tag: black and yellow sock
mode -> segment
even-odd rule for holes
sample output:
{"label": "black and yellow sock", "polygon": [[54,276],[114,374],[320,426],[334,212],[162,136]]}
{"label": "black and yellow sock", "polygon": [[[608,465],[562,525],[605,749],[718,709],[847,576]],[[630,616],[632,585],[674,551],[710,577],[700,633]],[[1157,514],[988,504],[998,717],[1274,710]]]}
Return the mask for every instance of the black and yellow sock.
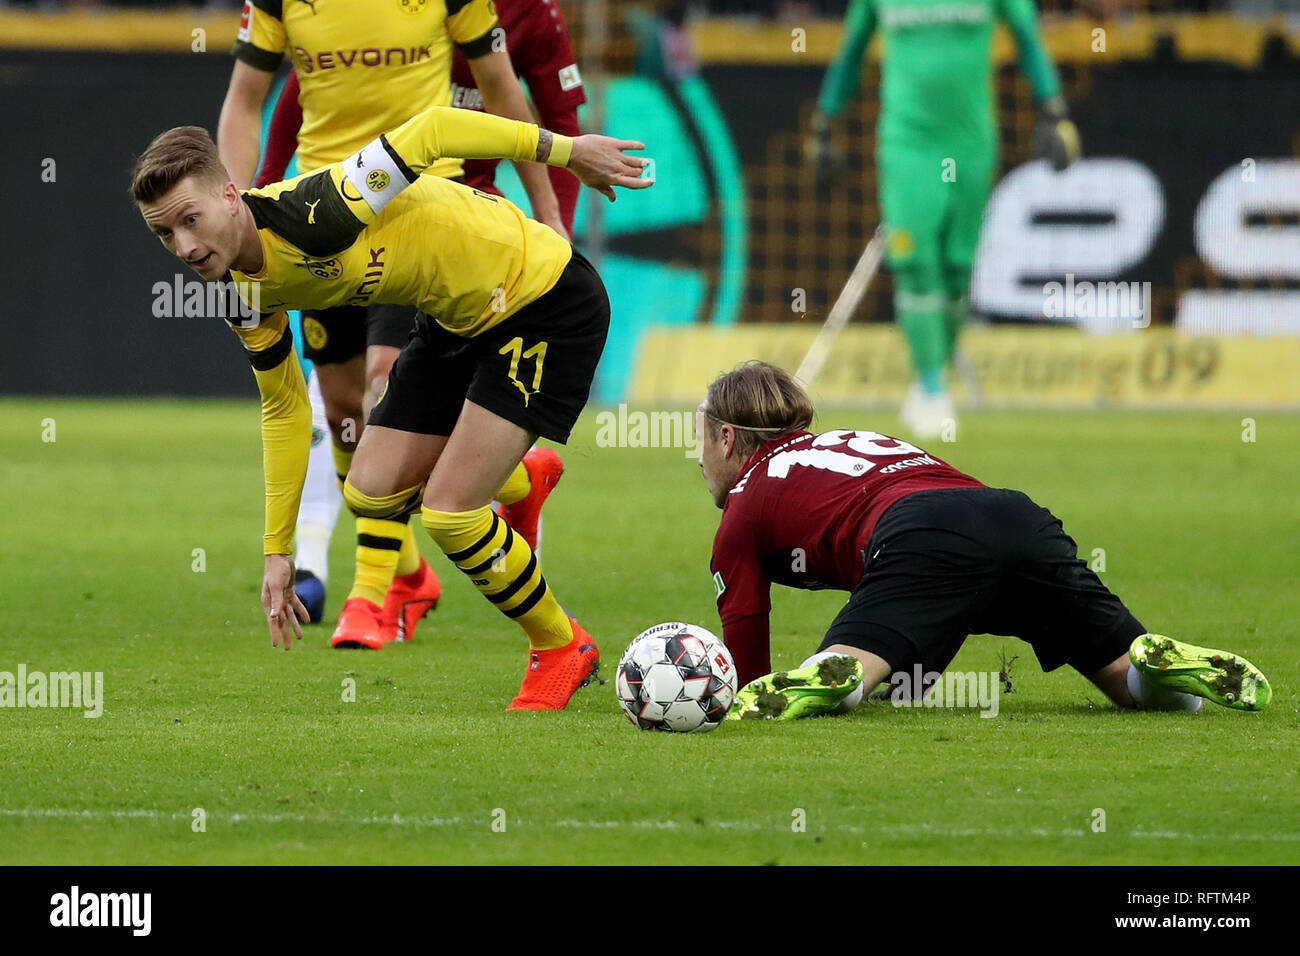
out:
{"label": "black and yellow sock", "polygon": [[519,623],[528,636],[531,647],[537,651],[563,647],[573,639],[573,632],[567,615],[558,603],[541,572],[530,546],[487,506],[468,512],[452,513],[422,508],[422,521],[432,538],[454,564],[468,575],[475,587],[504,614]]}
{"label": "black and yellow sock", "polygon": [[525,465],[520,461],[495,496],[496,500],[506,505],[513,504],[525,498],[532,490],[531,481]]}
{"label": "black and yellow sock", "polygon": [[336,444],[331,444],[331,448],[336,472],[336,476],[340,489],[343,490],[346,480],[355,452],[354,450],[347,450],[339,448]]}
{"label": "black and yellow sock", "polygon": [[415,547],[412,530],[407,517],[422,498],[423,486],[413,487],[382,498],[364,495],[349,482],[345,482],[343,488],[345,501],[357,517],[357,541],[355,578],[348,599],[360,597],[382,607],[389,587],[400,566],[404,544],[410,538],[410,571],[418,567],[418,551]]}
{"label": "black and yellow sock", "polygon": [[404,535],[409,533],[409,525],[395,521],[358,517],[356,521],[357,527],[356,567],[354,581],[348,598],[364,598],[382,608],[385,602],[387,592],[396,572]]}
{"label": "black and yellow sock", "polygon": [[405,523],[405,530],[395,570],[396,576],[404,576],[413,573],[419,569],[421,556],[416,543],[413,528],[407,519]]}

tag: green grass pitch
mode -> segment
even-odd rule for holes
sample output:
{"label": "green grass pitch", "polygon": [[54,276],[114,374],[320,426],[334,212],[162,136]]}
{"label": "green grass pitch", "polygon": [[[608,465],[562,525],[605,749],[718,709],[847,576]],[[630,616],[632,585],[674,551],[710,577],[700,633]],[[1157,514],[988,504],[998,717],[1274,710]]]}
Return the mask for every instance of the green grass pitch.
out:
{"label": "green grass pitch", "polygon": [[[336,533],[328,619],[288,653],[270,648],[258,600],[262,509],[257,405],[253,403],[13,400],[0,403],[0,487],[5,493],[0,568],[0,670],[103,671],[106,705],[98,720],[67,709],[0,709],[0,863],[61,863],[893,863],[1300,863],[1300,634],[1295,566],[1300,507],[1295,478],[1300,418],[1257,414],[1255,442],[1242,442],[1242,414],[979,414],[966,417],[957,442],[934,451],[992,485],[1019,487],[1060,515],[1087,558],[1104,548],[1104,579],[1152,630],[1241,652],[1269,674],[1276,693],[1270,710],[1248,715],[1208,706],[1201,716],[1119,713],[1069,668],[1043,675],[1026,646],[1011,638],[972,637],[953,667],[996,672],[999,651],[1020,655],[995,720],[968,710],[898,710],[883,702],[849,715],[788,725],[728,724],[708,735],[638,733],[617,711],[611,671],[628,640],[647,625],[677,618],[718,629],[707,563],[717,517],[694,462],[675,449],[597,448],[594,415],[587,413],[566,453],[567,475],[548,505],[543,564],[559,598],[600,641],[609,683],[582,690],[566,713],[504,714],[525,666],[525,641],[416,533],[445,583],[444,601],[409,644],[374,652],[329,650],[328,637],[351,572],[348,521]],[[815,648],[842,595],[775,590],[774,663],[792,667]],[[892,414],[823,414],[819,426],[896,429]],[[343,701],[346,679],[355,680],[356,702]]]}

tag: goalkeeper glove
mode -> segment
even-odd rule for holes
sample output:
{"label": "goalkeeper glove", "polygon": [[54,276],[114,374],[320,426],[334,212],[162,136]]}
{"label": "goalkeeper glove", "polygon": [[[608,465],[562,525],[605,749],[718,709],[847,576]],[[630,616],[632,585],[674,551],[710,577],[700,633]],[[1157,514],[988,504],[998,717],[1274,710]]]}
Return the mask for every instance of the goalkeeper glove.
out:
{"label": "goalkeeper glove", "polygon": [[813,167],[816,184],[820,187],[825,187],[846,170],[846,163],[843,155],[835,146],[832,135],[832,123],[829,118],[819,113],[814,113],[812,120],[812,134],[805,143],[805,161]]}
{"label": "goalkeeper glove", "polygon": [[1044,102],[1040,108],[1040,115],[1034,134],[1035,157],[1049,159],[1055,171],[1062,171],[1081,157],[1081,144],[1076,125],[1069,119],[1064,99],[1058,96]]}

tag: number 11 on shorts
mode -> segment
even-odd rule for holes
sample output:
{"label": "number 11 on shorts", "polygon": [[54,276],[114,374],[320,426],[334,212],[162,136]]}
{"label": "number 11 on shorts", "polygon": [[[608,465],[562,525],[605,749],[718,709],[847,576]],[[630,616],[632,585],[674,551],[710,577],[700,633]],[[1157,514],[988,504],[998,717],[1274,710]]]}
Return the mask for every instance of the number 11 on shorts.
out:
{"label": "number 11 on shorts", "polygon": [[[518,336],[512,339],[499,349],[499,354],[509,354],[511,358],[508,374],[511,380],[524,396],[525,407],[527,407],[529,399],[540,390],[540,384],[543,372],[543,365],[548,344],[545,340],[540,342],[524,351],[522,338]],[[535,365],[531,390],[518,379],[519,364],[522,359],[532,359]]]}

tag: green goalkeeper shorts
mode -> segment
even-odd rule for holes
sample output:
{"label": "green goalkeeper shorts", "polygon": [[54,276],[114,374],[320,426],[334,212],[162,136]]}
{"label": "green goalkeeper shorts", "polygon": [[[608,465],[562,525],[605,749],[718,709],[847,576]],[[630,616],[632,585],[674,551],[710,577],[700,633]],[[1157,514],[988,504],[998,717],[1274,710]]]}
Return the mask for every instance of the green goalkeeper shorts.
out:
{"label": "green goalkeeper shorts", "polygon": [[895,143],[883,146],[877,151],[881,211],[887,228],[886,259],[894,273],[919,272],[918,279],[926,285],[942,282],[946,272],[967,275],[973,262],[996,162],[996,150],[982,145],[903,144]]}

